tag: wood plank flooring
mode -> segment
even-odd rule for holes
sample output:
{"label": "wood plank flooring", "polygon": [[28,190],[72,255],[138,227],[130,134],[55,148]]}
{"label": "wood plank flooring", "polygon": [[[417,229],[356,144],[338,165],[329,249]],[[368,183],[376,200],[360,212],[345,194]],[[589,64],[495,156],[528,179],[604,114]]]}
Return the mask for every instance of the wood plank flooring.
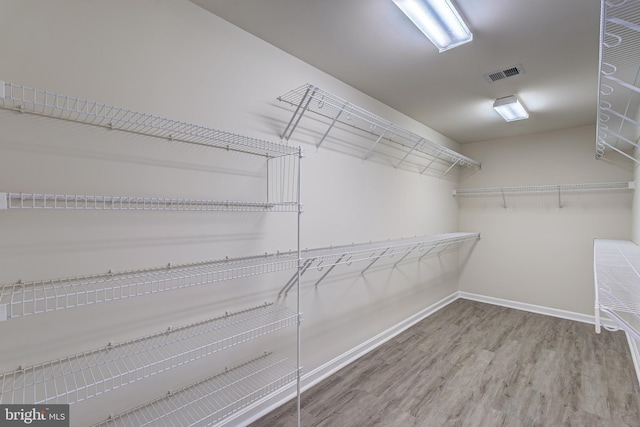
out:
{"label": "wood plank flooring", "polygon": [[[597,335],[591,325],[466,300],[458,300],[338,372],[302,394],[302,426],[360,427],[379,426],[389,427],[448,426],[474,427],[503,426],[609,426],[613,427],[640,426],[640,390],[624,332],[603,332]],[[296,425],[295,402],[289,402],[254,423],[250,427],[287,427]]]}

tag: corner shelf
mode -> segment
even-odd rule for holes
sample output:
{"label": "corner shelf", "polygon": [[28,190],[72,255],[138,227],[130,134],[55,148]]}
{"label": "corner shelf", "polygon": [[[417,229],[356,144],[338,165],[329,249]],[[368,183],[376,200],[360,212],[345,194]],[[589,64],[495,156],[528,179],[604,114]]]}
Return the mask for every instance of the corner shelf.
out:
{"label": "corner shelf", "polygon": [[635,182],[607,182],[605,183],[558,184],[531,186],[503,187],[474,188],[453,190],[453,197],[464,197],[502,195],[503,207],[507,208],[506,198],[505,195],[510,194],[539,193],[558,193],[558,204],[561,209],[562,203],[561,194],[567,192],[613,191],[628,190],[635,190]]}
{"label": "corner shelf", "polygon": [[261,306],[199,322],[121,343],[115,344],[56,360],[6,373],[0,377],[0,403],[27,403],[32,404],[55,403],[76,403],[199,359],[283,328],[297,325],[298,314],[284,307],[272,304],[266,304]]}
{"label": "corner shelf", "polygon": [[270,157],[276,157],[298,154],[299,148],[288,145],[235,134],[202,126],[108,105],[43,90],[0,81],[0,108],[55,118],[155,137],[178,142],[188,143]]}
{"label": "corner shelf", "polygon": [[381,142],[399,150],[403,156],[393,167],[397,168],[410,157],[420,165],[421,174],[438,163],[445,165],[442,175],[446,175],[454,166],[464,166],[476,169],[480,169],[480,163],[398,126],[391,122],[324,90],[310,84],[306,84],[279,97],[278,100],[286,103],[295,108],[293,115],[282,136],[284,140],[289,140],[299,123],[305,112],[309,111],[330,120],[328,128],[316,145],[316,149],[320,147],[333,127],[337,124],[360,130],[374,140],[368,151],[363,155],[363,160],[369,159],[377,145]]}
{"label": "corner shelf", "polygon": [[640,325],[640,247],[630,241],[616,240],[594,239],[594,265],[595,287],[595,322],[596,332],[600,332],[602,324],[601,319],[601,313],[605,314],[616,324],[616,329],[621,329],[630,334],[635,340],[640,341],[640,331],[626,320],[623,316],[626,315],[635,319]]}
{"label": "corner shelf", "polygon": [[640,45],[640,23],[638,19],[640,5],[637,1],[619,0],[602,0],[601,7],[600,42],[598,85],[598,111],[596,145],[596,158],[600,159],[608,152],[614,151],[635,162],[640,163],[633,155],[633,151],[639,147],[637,142],[640,135],[640,122],[636,119],[640,106],[640,89],[637,85],[637,76],[640,71],[640,64],[635,53]]}
{"label": "corner shelf", "polygon": [[[342,264],[350,265],[354,262],[371,261],[361,272],[362,274],[381,258],[401,255],[394,267],[404,260],[413,253],[423,253],[421,257],[429,254],[438,248],[438,254],[445,250],[450,246],[480,239],[480,233],[458,232],[403,239],[345,245],[303,250],[301,264],[300,277],[310,268],[314,268],[320,271],[327,267],[327,270],[314,286],[316,286],[330,273],[335,266]],[[297,283],[298,276],[296,273],[279,292],[279,296],[284,295]]]}
{"label": "corner shelf", "polygon": [[191,385],[176,391],[171,391],[164,396],[126,412],[112,417],[93,427],[124,427],[153,425],[176,426],[209,426],[236,413],[251,404],[282,388],[295,383],[299,370],[285,358],[269,352]]}
{"label": "corner shelf", "polygon": [[121,196],[71,195],[25,193],[0,193],[0,210],[23,209],[68,210],[96,210],[119,211],[129,210],[140,211],[195,211],[200,212],[204,211],[227,212],[297,212],[299,205],[295,202],[270,202],[266,203],[260,202],[198,199]]}
{"label": "corner shelf", "polygon": [[241,258],[231,258],[206,262],[120,272],[110,272],[105,274],[4,285],[0,290],[0,321],[31,315],[84,306],[195,286],[297,268],[298,262],[297,252],[288,252]]}

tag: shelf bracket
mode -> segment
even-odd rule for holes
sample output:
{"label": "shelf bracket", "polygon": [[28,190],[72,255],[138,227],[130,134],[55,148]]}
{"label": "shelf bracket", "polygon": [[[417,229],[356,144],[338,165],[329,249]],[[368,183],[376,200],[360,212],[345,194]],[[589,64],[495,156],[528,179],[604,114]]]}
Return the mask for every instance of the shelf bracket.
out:
{"label": "shelf bracket", "polygon": [[563,207],[561,197],[561,188],[559,185],[557,190],[558,192],[558,205],[560,209]]}
{"label": "shelf bracket", "polygon": [[[309,86],[306,91],[295,111],[282,136],[285,140],[289,140],[292,134],[297,127],[302,117],[306,111],[315,93],[316,88],[312,86]],[[313,90],[310,96],[308,96],[312,87]],[[307,100],[304,108],[301,107]],[[293,123],[295,119],[295,124]]]}
{"label": "shelf bracket", "polygon": [[439,154],[436,154],[432,160],[431,159],[430,163],[419,173],[422,174],[428,169],[429,169],[434,162],[439,159]]}
{"label": "shelf bracket", "polygon": [[314,286],[317,288],[317,287],[322,280],[334,269],[347,254],[345,253],[346,254],[342,254],[335,263],[333,263],[330,267],[321,277],[315,284]]}
{"label": "shelf bracket", "polygon": [[449,167],[441,176],[442,177],[444,177],[453,167],[457,165],[460,160],[461,159],[456,159]]}
{"label": "shelf bracket", "polygon": [[[298,277],[298,272],[296,272],[289,280],[281,290],[279,291],[278,296],[279,297],[283,295],[287,295],[290,289],[297,283]],[[300,273],[300,278],[306,272],[316,258],[312,258],[307,260],[306,260],[301,268]]]}
{"label": "shelf bracket", "polygon": [[436,244],[427,250],[427,252],[420,257],[419,260],[420,261],[436,248],[438,245],[438,243],[436,243]]}
{"label": "shelf bracket", "polygon": [[334,117],[332,122],[324,134],[321,139],[316,145],[316,149],[320,149],[319,148],[331,130],[334,126],[340,116],[348,104],[349,103],[345,103],[340,110]]}
{"label": "shelf bracket", "polygon": [[381,254],[376,257],[375,258],[360,274],[362,275],[363,274],[379,259],[387,253],[391,248],[386,248]]}
{"label": "shelf bracket", "polygon": [[504,188],[501,188],[501,192],[503,201],[503,205],[504,209],[508,209],[507,208],[506,200],[504,192]]}
{"label": "shelf bracket", "polygon": [[388,127],[384,129],[384,130],[377,139],[367,152],[363,158],[362,160],[364,161],[368,159],[370,156],[373,150],[380,141],[384,136],[387,131],[388,131],[389,127]]}
{"label": "shelf bracket", "polygon": [[394,264],[393,268],[396,268],[398,264],[402,261],[419,247],[420,247],[424,244],[418,244],[411,249],[404,255]]}
{"label": "shelf bracket", "polygon": [[394,166],[394,168],[398,168],[404,161],[418,146],[418,145],[425,139],[421,137],[416,143],[407,153],[400,161],[397,165]]}

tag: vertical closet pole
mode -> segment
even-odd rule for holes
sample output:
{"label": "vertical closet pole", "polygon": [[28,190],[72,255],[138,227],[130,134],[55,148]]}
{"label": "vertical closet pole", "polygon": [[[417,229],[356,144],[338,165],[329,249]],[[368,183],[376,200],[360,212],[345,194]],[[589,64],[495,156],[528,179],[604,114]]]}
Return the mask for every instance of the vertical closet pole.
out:
{"label": "vertical closet pole", "polygon": [[297,282],[296,286],[297,290],[297,311],[298,315],[297,326],[297,381],[297,426],[301,427],[301,388],[300,384],[301,380],[301,324],[300,299],[300,290],[301,270],[302,266],[300,237],[301,233],[301,216],[302,212],[301,197],[301,162],[303,155],[302,148],[299,146],[298,157],[297,202],[298,206],[297,223],[297,249],[298,253],[297,270]]}

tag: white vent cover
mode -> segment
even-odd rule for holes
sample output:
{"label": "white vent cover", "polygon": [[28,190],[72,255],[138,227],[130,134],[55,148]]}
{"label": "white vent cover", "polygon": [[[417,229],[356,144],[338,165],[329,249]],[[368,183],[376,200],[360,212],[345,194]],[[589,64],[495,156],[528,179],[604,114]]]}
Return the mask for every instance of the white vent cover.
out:
{"label": "white vent cover", "polygon": [[490,83],[497,82],[495,81],[506,79],[506,78],[518,75],[525,73],[524,68],[519,64],[492,72],[484,74],[484,78]]}

